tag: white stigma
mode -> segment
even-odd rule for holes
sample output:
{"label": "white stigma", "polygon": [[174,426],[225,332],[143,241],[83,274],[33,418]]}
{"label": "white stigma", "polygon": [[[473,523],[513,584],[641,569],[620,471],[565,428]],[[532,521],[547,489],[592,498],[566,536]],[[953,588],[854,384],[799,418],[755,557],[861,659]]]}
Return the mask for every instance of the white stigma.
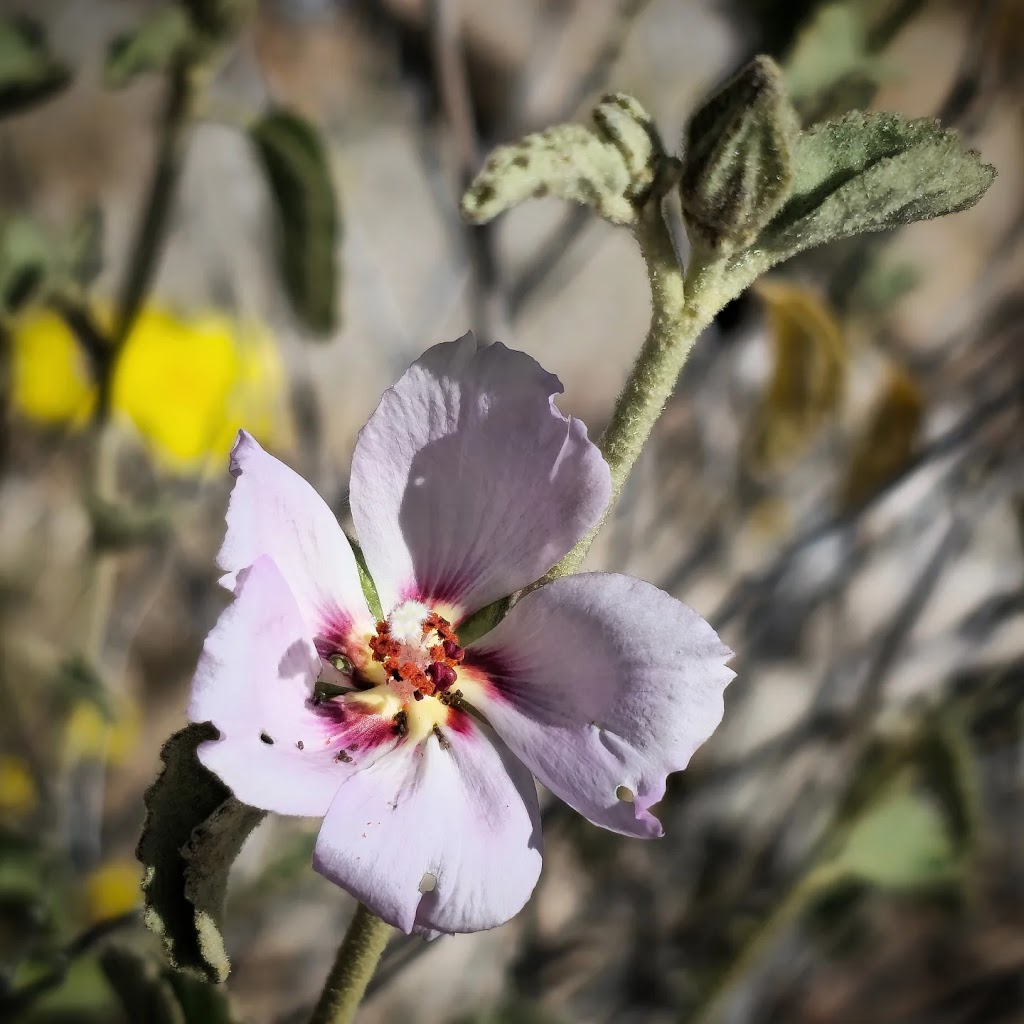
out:
{"label": "white stigma", "polygon": [[422,624],[430,613],[430,609],[422,603],[415,601],[407,601],[395,608],[389,617],[389,623],[392,637],[412,651],[421,651],[424,646],[424,641]]}

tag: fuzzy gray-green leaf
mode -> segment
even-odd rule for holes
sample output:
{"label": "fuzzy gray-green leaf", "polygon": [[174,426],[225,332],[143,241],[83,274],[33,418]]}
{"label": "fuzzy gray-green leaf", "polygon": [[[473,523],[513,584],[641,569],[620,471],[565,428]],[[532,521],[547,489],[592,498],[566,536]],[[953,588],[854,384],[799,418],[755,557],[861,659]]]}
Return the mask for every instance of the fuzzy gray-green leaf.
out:
{"label": "fuzzy gray-green leaf", "polygon": [[483,224],[529,198],[551,196],[592,207],[603,218],[617,224],[633,224],[638,208],[650,193],[666,159],[658,134],[649,116],[635,99],[624,94],[614,94],[604,97],[592,113],[593,127],[569,123],[527,136],[515,144],[495,148],[461,200],[461,213],[470,223]]}
{"label": "fuzzy gray-green leaf", "polygon": [[219,926],[229,870],[243,843],[265,814],[237,801],[223,783],[201,765],[195,753],[199,744],[218,735],[212,726],[192,724],[169,737],[161,753],[164,769],[145,795],[147,815],[136,853],[144,868],[145,922],[150,929],[162,936],[168,958],[174,967],[213,982],[224,981],[230,967]]}
{"label": "fuzzy gray-green leaf", "polygon": [[781,72],[772,59],[759,55],[698,109],[687,125],[680,188],[686,224],[696,238],[715,252],[736,251],[752,242],[785,202],[794,180],[793,148],[799,129],[797,116],[785,93]]}
{"label": "fuzzy gray-green leaf", "polygon": [[250,136],[262,165],[278,215],[278,262],[287,296],[296,315],[307,328],[316,333],[329,334],[336,329],[338,321],[338,270],[336,256],[341,230],[337,200],[326,153],[321,137],[311,124],[293,112],[280,109],[264,115],[250,129]]}
{"label": "fuzzy gray-green leaf", "polygon": [[931,118],[910,121],[891,113],[853,113],[839,121],[820,124],[799,135],[794,153],[795,178],[789,199],[756,243],[771,264],[826,242],[945,215],[971,207],[985,193],[995,176],[994,169]]}

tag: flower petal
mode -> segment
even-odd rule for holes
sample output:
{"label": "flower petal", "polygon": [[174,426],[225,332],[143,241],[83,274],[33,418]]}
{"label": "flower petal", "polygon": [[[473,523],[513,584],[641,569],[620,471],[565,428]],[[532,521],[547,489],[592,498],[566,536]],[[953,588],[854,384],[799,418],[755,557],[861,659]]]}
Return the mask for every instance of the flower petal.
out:
{"label": "flower petal", "polygon": [[395,742],[391,723],[359,694],[318,707],[310,700],[321,663],[295,602],[280,571],[268,556],[261,556],[250,568],[238,574],[237,597],[224,611],[206,640],[193,681],[188,714],[192,722],[212,721],[222,736],[199,747],[199,759],[245,803],[284,814],[323,816],[344,779]]}
{"label": "flower petal", "polygon": [[647,809],[664,796],[666,774],[683,769],[696,749],[709,737],[723,715],[723,690],[734,674],[725,664],[731,653],[700,615],[652,585],[623,575],[594,573],[561,578],[525,596],[496,628],[468,648],[458,682],[466,696],[544,785],[594,823],[628,835],[651,837],[663,834],[661,824]]}
{"label": "flower petal", "polygon": [[363,595],[354,554],[333,513],[309,483],[267,452],[246,431],[240,431],[230,458],[230,471],[236,479],[227,511],[227,531],[217,562],[227,575],[220,582],[234,590],[237,573],[255,562],[262,554],[273,558],[293,594],[309,636],[328,631],[345,634],[355,625],[365,629],[372,621]]}
{"label": "flower petal", "polygon": [[323,824],[314,853],[314,868],[357,898],[381,918],[408,933],[414,930],[428,935],[483,930],[505,923],[525,905],[538,880],[541,863],[538,801],[532,777],[490,730],[462,712],[452,712],[456,725],[417,744],[405,743],[364,771],[357,772],[340,789]]}
{"label": "flower petal", "polygon": [[563,387],[531,357],[496,344],[478,351],[470,334],[462,339],[430,348],[384,396],[358,437],[352,464],[351,501],[357,534],[386,612],[404,598],[453,607],[463,616],[520,588],[541,576],[597,522],[610,496],[610,471],[581,421],[561,415],[552,399]]}

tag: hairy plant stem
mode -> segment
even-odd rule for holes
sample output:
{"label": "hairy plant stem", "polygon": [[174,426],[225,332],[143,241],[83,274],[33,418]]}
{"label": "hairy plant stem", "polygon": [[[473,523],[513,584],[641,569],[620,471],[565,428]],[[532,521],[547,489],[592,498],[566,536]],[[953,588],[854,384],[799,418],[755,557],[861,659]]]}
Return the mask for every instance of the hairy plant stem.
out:
{"label": "hairy plant stem", "polygon": [[633,231],[646,264],[651,293],[652,314],[647,337],[615,405],[612,417],[598,444],[611,470],[612,495],[601,522],[537,583],[542,584],[578,570],[595,537],[610,514],[628,476],[674,388],[677,379],[699,335],[722,306],[734,296],[722,272],[722,263],[695,250],[685,274],[657,199],[644,208]]}
{"label": "hairy plant stem", "polygon": [[358,904],[355,914],[343,939],[318,1001],[308,1024],[349,1024],[354,1018],[364,994],[390,936],[391,927],[371,913],[364,905]]}

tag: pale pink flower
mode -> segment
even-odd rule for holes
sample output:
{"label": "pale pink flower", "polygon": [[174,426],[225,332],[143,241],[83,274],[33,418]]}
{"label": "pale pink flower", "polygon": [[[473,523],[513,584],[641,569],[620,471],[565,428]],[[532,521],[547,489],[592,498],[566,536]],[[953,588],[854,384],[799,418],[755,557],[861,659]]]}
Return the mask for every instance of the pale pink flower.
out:
{"label": "pale pink flower", "polygon": [[[616,574],[587,573],[559,579],[524,596],[495,628],[463,649],[457,633],[469,614],[537,580],[597,522],[610,497],[609,469],[580,421],[560,414],[552,399],[563,388],[530,357],[497,344],[480,351],[470,336],[428,350],[385,395],[358,437],[351,470],[351,506],[356,532],[386,618],[378,623],[367,608],[352,549],[330,510],[310,485],[241,432],[230,458],[235,482],[219,563],[235,596],[207,638],[193,683],[189,718],[214,723],[221,737],[200,747],[199,757],[243,802],[278,813],[322,817],[313,866],[385,920],[409,933],[467,932],[498,926],[521,910],[537,882],[541,864],[540,823],[534,777],[593,823],[629,836],[656,837],[663,829],[648,809],[664,795],[667,774],[681,769],[721,720],[730,652],[698,614],[647,582]],[[317,699],[314,685],[326,676],[350,688],[332,699]]]}

